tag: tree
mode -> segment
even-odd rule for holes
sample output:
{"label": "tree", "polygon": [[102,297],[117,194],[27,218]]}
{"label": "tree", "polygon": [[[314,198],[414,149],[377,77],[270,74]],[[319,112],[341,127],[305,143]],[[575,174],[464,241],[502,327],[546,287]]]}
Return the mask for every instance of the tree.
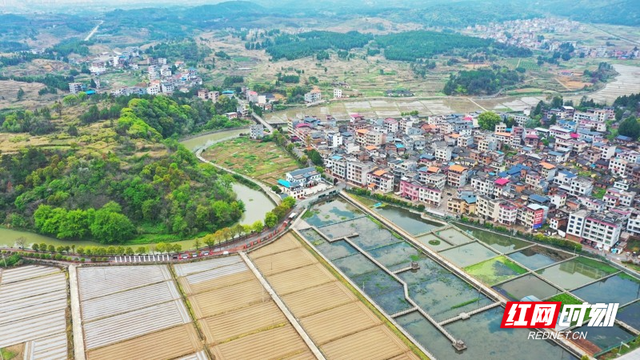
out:
{"label": "tree", "polygon": [[45,243],[41,243],[39,246],[40,251],[45,252],[47,251],[47,244]]}
{"label": "tree", "polygon": [[182,251],[182,245],[180,244],[174,244],[173,243],[172,250],[174,253],[178,253]]}
{"label": "tree", "polygon": [[163,243],[165,242],[161,242],[157,244],[156,245],[156,251],[162,253],[164,253],[167,249],[167,244]]}
{"label": "tree", "polygon": [[141,246],[136,249],[136,253],[142,255],[142,254],[146,254],[148,250],[147,249],[145,246]]}
{"label": "tree", "polygon": [[24,90],[21,88],[20,87],[17,93],[17,100],[19,101],[23,99],[25,94]]}
{"label": "tree", "polygon": [[634,117],[629,117],[621,123],[618,129],[618,133],[621,135],[628,136],[634,139],[638,139],[640,136],[640,122]]}
{"label": "tree", "polygon": [[52,253],[56,252],[54,251],[56,250],[54,245],[48,245],[48,251]]}
{"label": "tree", "polygon": [[481,128],[486,130],[493,131],[495,130],[495,127],[501,120],[500,116],[494,112],[488,111],[479,115],[478,119],[478,123]]}
{"label": "tree", "polygon": [[202,245],[200,239],[197,238],[194,243],[194,244],[196,251],[199,250],[199,249],[201,246]]}
{"label": "tree", "polygon": [[207,234],[203,239],[204,244],[206,244],[210,251],[211,250],[214,248],[214,247],[216,243],[216,239],[213,234]]}
{"label": "tree", "polygon": [[35,243],[32,246],[32,250],[36,251],[37,253],[39,250],[39,244]]}
{"label": "tree", "polygon": [[257,233],[259,233],[263,231],[264,225],[262,221],[258,220],[256,220],[251,226],[253,231]]}
{"label": "tree", "polygon": [[270,211],[266,213],[264,223],[267,228],[271,228],[277,225],[278,221],[278,217],[271,211]]}

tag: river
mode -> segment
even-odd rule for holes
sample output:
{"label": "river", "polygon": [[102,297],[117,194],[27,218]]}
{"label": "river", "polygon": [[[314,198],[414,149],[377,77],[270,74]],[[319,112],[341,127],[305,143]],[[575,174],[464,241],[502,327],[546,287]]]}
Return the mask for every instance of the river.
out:
{"label": "river", "polygon": [[[234,183],[232,186],[239,199],[243,201],[245,205],[245,212],[240,220],[240,224],[251,224],[257,220],[263,220],[266,213],[274,208],[275,206],[268,196],[261,192],[250,188],[240,183]],[[0,228],[0,248],[5,247],[14,247],[16,240],[22,237],[25,239],[25,246],[29,247],[32,243],[43,243],[56,246],[64,245],[89,246],[101,246],[98,243],[86,240],[82,241],[75,241],[61,240],[30,232],[3,228]],[[181,142],[185,147],[192,151],[198,147],[203,145],[211,141],[216,141],[235,136],[248,130],[244,129],[235,129],[196,137]],[[187,240],[178,242],[186,250],[194,247],[195,240]],[[141,245],[131,245],[134,249]]]}

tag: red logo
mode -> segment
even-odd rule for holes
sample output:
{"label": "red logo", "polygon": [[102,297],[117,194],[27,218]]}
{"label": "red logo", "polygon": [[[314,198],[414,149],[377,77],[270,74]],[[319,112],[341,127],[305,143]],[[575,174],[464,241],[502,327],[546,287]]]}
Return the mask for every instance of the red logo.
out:
{"label": "red logo", "polygon": [[561,306],[561,302],[507,302],[501,325],[501,328],[555,328]]}

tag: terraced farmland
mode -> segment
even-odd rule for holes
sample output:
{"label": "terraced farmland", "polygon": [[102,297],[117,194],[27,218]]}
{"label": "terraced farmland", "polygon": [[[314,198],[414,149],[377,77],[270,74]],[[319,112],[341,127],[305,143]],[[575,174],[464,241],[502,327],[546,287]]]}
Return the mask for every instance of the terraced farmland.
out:
{"label": "terraced farmland", "polygon": [[313,359],[313,355],[305,343],[249,268],[239,256],[232,256],[224,258],[209,260],[193,263],[176,265],[176,273],[180,276],[178,280],[188,297],[190,304],[203,332],[207,344],[210,348],[212,355],[219,359],[244,359],[259,358],[264,359],[287,358]]}
{"label": "terraced farmland", "polygon": [[196,356],[202,349],[196,329],[183,302],[167,266],[124,266],[120,267],[87,267],[78,269],[78,284],[81,302],[82,322],[86,355],[88,359],[140,359],[177,358],[183,356]]}
{"label": "terraced farmland", "polygon": [[26,266],[18,268],[0,271],[0,349],[24,343],[24,359],[67,359],[67,351],[68,343],[66,331],[67,325],[66,319],[67,307],[67,286],[65,274],[59,269],[54,267],[34,266]]}
{"label": "terraced farmland", "polygon": [[356,296],[333,276],[290,232],[272,244],[249,253],[250,258],[285,303],[287,307],[299,321],[306,332],[328,359],[415,359],[419,358],[395,335],[387,328],[377,316],[358,300]]}

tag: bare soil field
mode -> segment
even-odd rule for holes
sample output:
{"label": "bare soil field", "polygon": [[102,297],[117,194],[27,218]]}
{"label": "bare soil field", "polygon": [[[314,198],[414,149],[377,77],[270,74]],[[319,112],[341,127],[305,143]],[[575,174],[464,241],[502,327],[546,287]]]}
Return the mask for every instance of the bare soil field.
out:
{"label": "bare soil field", "polygon": [[296,316],[300,318],[325,311],[332,308],[357,301],[357,298],[341,284],[338,282],[333,282],[310,288],[283,296],[282,299]]}
{"label": "bare soil field", "polygon": [[594,85],[592,83],[580,81],[579,78],[563,76],[558,76],[556,79],[560,84],[568,90],[573,91],[582,89],[586,86],[590,86]]}
{"label": "bare soil field", "polygon": [[124,341],[114,345],[104,347],[87,352],[87,359],[92,360],[131,359],[131,360],[146,359],[150,360],[163,358],[167,359],[171,359],[194,353],[201,348],[200,341],[192,323],[183,325]]}
{"label": "bare soil field", "polygon": [[380,325],[381,321],[373,314],[360,302],[354,302],[343,305],[306,317],[301,320],[302,325],[317,344],[322,345],[366,329]]}
{"label": "bare soil field", "polygon": [[213,290],[188,297],[197,319],[199,319],[223,313],[232,310],[258,303],[270,298],[257,279],[253,280]]}
{"label": "bare soil field", "polygon": [[[249,253],[249,256],[303,327],[307,333],[328,359],[386,359],[394,357],[413,359],[417,358],[406,345],[383,324],[381,319],[370,310],[348,289],[333,276],[290,232],[271,244]],[[311,265],[297,266],[307,263],[307,258],[311,260]]]}
{"label": "bare soil field", "polygon": [[[42,105],[39,99],[38,91],[46,87],[45,85],[40,83],[32,83],[20,82],[12,80],[0,80],[0,109],[15,107],[33,107],[38,105],[42,106]],[[18,101],[17,96],[19,89],[23,89],[25,93],[22,100]]]}
{"label": "bare soil field", "polygon": [[407,347],[389,330],[383,326],[377,326],[336,340],[322,346],[321,349],[326,356],[331,359],[361,359],[378,360],[387,359],[407,353]]}
{"label": "bare soil field", "polygon": [[241,308],[200,320],[208,344],[218,344],[241,336],[247,334],[264,330],[278,326],[283,326],[288,321],[272,300],[267,302],[256,304],[246,308]]}
{"label": "bare soil field", "polygon": [[303,249],[299,248],[262,257],[254,261],[255,265],[259,267],[264,275],[267,276],[310,265],[317,262],[309,252]]}
{"label": "bare soil field", "polygon": [[255,280],[255,276],[249,271],[242,272],[206,281],[193,284],[189,282],[186,278],[179,278],[179,282],[187,295],[192,295],[201,293],[216,289],[223,288],[234,284],[238,284],[250,281]]}
{"label": "bare soil field", "polygon": [[335,279],[320,263],[315,263],[315,264],[299,268],[286,272],[273,275],[267,279],[277,293],[282,296],[311,287],[335,281]]}
{"label": "bare soil field", "polygon": [[212,352],[216,358],[223,359],[280,359],[287,358],[294,355],[300,355],[310,353],[310,351],[296,332],[290,324],[243,337],[236,340],[211,347]]}

